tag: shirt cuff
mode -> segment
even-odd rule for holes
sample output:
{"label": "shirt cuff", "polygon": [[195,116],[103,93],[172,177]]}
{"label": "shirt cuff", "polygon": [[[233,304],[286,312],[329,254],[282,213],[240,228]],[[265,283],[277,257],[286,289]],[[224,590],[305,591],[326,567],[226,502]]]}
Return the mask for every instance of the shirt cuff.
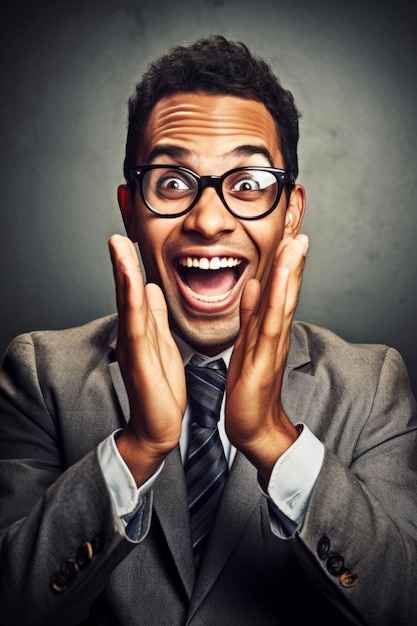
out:
{"label": "shirt cuff", "polygon": [[274,467],[267,488],[267,493],[273,505],[288,518],[297,525],[302,521],[312,492],[322,465],[324,454],[324,446],[306,426],[302,424],[302,429],[298,438],[284,454],[279,458]]}
{"label": "shirt cuff", "polygon": [[115,435],[122,431],[118,430],[113,433],[100,443],[98,447],[98,456],[100,465],[107,485],[111,494],[116,513],[122,520],[129,521],[140,507],[162,469],[165,463],[162,463],[155,473],[140,487],[138,488],[134,479],[128,467],[121,456],[115,442]]}

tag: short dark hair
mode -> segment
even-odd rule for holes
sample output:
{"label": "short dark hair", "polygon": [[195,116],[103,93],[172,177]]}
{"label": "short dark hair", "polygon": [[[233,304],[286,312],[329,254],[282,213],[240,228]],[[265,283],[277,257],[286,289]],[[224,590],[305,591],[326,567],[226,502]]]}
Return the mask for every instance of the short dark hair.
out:
{"label": "short dark hair", "polygon": [[124,174],[128,182],[130,169],[135,166],[139,148],[148,118],[153,108],[159,100],[166,96],[178,93],[196,93],[200,92],[216,95],[230,95],[258,101],[263,103],[275,121],[280,148],[283,156],[285,167],[294,181],[298,174],[297,146],[299,137],[299,127],[298,122],[300,115],[291,93],[283,88],[278,78],[264,60],[254,55],[244,43],[237,41],[230,41],[220,35],[212,35],[206,38],[202,38],[189,45],[177,45],[151,63],[128,102],[128,128],[124,166]]}

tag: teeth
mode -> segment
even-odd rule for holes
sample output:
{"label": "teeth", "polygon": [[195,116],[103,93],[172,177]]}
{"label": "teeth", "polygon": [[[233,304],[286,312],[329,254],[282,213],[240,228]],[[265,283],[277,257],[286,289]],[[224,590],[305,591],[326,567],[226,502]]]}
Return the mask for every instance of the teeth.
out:
{"label": "teeth", "polygon": [[197,268],[201,270],[215,270],[227,268],[232,268],[237,266],[241,263],[241,259],[229,257],[214,257],[210,259],[205,257],[198,258],[196,257],[185,257],[179,259],[179,265],[189,268]]}

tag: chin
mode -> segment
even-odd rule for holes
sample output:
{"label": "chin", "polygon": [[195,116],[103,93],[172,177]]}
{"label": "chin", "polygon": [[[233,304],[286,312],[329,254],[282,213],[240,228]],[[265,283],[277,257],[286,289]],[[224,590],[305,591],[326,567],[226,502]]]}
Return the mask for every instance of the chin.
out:
{"label": "chin", "polygon": [[239,325],[235,322],[218,322],[207,320],[201,320],[198,324],[186,324],[182,319],[179,323],[172,325],[172,330],[196,350],[209,356],[212,356],[233,345],[237,337],[239,330]]}

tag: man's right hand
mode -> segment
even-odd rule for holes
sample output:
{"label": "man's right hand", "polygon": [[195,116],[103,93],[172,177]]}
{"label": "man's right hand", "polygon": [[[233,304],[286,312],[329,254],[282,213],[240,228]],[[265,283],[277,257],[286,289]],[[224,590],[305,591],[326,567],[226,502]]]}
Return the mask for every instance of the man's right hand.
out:
{"label": "man's right hand", "polygon": [[108,240],[115,280],[118,315],[118,335],[116,353],[130,403],[130,420],[117,440],[117,445],[138,486],[142,485],[156,470],[165,457],[178,444],[186,402],[186,392],[184,370],[181,357],[169,328],[167,306],[161,289],[153,283],[145,286],[136,250],[133,244],[126,236],[114,235]]}

